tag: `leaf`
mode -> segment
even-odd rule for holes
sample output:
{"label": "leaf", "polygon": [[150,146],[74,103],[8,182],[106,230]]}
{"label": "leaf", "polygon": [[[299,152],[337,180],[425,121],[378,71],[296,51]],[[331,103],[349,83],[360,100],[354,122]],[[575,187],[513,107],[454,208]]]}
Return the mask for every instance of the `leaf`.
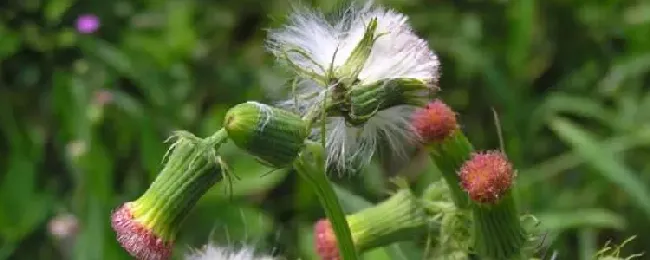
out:
{"label": "leaf", "polygon": [[62,16],[69,8],[73,4],[74,0],[52,0],[45,2],[45,17],[48,23],[54,24],[60,20]]}
{"label": "leaf", "polygon": [[22,40],[19,34],[13,31],[8,28],[2,23],[0,23],[0,35],[3,35],[0,38],[0,65],[6,57],[13,55],[17,51],[21,44]]}
{"label": "leaf", "polygon": [[[561,113],[569,113],[573,116],[578,116],[590,119],[596,120],[602,124],[609,127],[614,127],[617,121],[617,117],[615,113],[606,109],[600,102],[589,97],[574,96],[563,93],[555,93],[546,97],[541,105],[537,108],[532,117],[535,118],[543,118],[543,119],[556,117]],[[544,126],[545,120],[531,120],[531,131],[536,132]]]}
{"label": "leaf", "polygon": [[550,126],[560,138],[566,143],[572,146],[573,150],[580,156],[604,178],[616,185],[623,191],[628,194],[644,212],[650,218],[650,192],[641,179],[637,177],[634,173],[617,160],[615,153],[599,144],[596,138],[586,131],[565,119],[559,117],[551,120]]}
{"label": "leaf", "polygon": [[627,224],[624,218],[620,215],[606,209],[596,208],[591,209],[577,209],[565,212],[547,212],[536,214],[536,216],[542,224],[544,228],[551,230],[563,231],[564,230],[576,228],[587,228],[610,229],[623,230]]}
{"label": "leaf", "polygon": [[598,88],[599,91],[605,93],[613,93],[622,87],[625,80],[636,77],[643,78],[650,69],[650,52],[642,53],[629,55],[627,58],[616,61],[607,74],[600,82]]}
{"label": "leaf", "polygon": [[238,243],[249,242],[259,243],[265,237],[270,236],[274,231],[273,226],[273,220],[264,212],[257,208],[237,200],[232,201],[216,200],[209,197],[203,197],[199,201],[194,209],[191,211],[183,225],[180,237],[187,243],[178,243],[177,251],[181,251],[186,250],[188,246],[199,248],[201,246],[212,240],[227,245],[237,245]]}
{"label": "leaf", "polygon": [[[563,172],[579,166],[585,162],[584,158],[575,151],[569,151],[565,153],[551,158],[530,168],[521,171],[521,178],[518,182],[518,187],[525,189],[527,187],[552,178]],[[617,153],[636,148],[650,145],[650,128],[646,127],[640,127],[637,131],[624,136],[616,137],[611,138],[600,143],[603,148],[612,152]]]}

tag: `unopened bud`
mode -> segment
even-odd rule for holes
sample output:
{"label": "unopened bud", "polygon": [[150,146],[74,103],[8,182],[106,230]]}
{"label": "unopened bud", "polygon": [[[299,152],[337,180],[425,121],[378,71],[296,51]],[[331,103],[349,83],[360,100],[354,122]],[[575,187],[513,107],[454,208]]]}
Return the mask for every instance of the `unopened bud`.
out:
{"label": "unopened bud", "polygon": [[[376,206],[362,210],[354,214],[346,216],[353,242],[356,248],[360,253],[371,249],[388,245],[392,243],[407,240],[411,240],[414,236],[418,236],[425,233],[429,224],[427,215],[418,198],[413,195],[407,188],[399,191],[387,200],[376,205]],[[331,260],[340,259],[336,238],[332,229],[331,223],[327,220],[320,220],[314,225],[315,237],[315,248],[322,260]]]}
{"label": "unopened bud", "polygon": [[495,204],[508,192],[512,185],[515,176],[515,172],[512,165],[507,159],[503,153],[496,151],[489,151],[484,153],[475,153],[463,166],[460,170],[460,177],[463,189],[467,192],[469,196],[474,202],[484,204]]}
{"label": "unopened bud", "polygon": [[225,130],[220,130],[211,137],[204,139],[197,138],[189,133],[181,132],[177,134],[177,140],[172,146],[170,153],[163,169],[149,188],[141,197],[134,201],[125,203],[112,214],[111,223],[112,227],[116,233],[118,242],[129,253],[138,260],[163,260],[170,259],[174,241],[177,233],[184,219],[199,199],[213,184],[222,179],[221,165],[216,154],[217,147],[227,140]]}
{"label": "unopened bud", "polygon": [[287,111],[264,104],[253,102],[249,102],[234,106],[226,114],[224,126],[228,133],[229,138],[239,147],[245,150],[256,157],[263,162],[277,168],[283,168],[288,166],[292,163],[304,146],[309,133],[308,124],[297,115]]}
{"label": "unopened bud", "polygon": [[332,226],[330,221],[326,219],[320,219],[314,226],[314,230],[315,248],[317,253],[321,260],[341,260],[337,243],[336,237],[333,231]]}
{"label": "unopened bud", "polygon": [[412,118],[413,126],[425,144],[442,142],[453,134],[458,128],[455,112],[447,105],[438,99],[430,103],[424,108],[419,109],[413,114]]}
{"label": "unopened bud", "polygon": [[521,225],[512,190],[515,174],[513,167],[502,152],[493,151],[482,153],[476,153],[461,168],[460,173],[463,189],[465,189],[474,203],[471,203],[473,217],[474,237],[474,249],[480,256],[490,259],[510,259],[520,254],[526,240],[526,233]]}
{"label": "unopened bud", "polygon": [[451,108],[440,100],[435,100],[425,107],[418,110],[412,115],[412,126],[425,144],[424,148],[428,150],[431,157],[440,171],[450,190],[453,200],[458,208],[468,208],[468,198],[466,193],[461,189],[459,177],[457,173],[462,165],[469,157],[473,150],[473,146],[459,128],[457,124],[456,114]]}

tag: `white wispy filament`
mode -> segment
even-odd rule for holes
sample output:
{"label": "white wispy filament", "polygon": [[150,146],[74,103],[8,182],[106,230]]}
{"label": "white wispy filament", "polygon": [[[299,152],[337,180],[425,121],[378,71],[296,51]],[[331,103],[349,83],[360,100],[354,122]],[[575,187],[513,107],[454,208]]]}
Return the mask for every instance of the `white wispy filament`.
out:
{"label": "white wispy filament", "polygon": [[184,257],[185,260],[274,260],[275,258],[268,256],[256,256],[254,248],[244,247],[239,248],[221,247],[217,246],[213,244],[209,244],[204,246],[201,250],[195,250],[189,254]]}
{"label": "white wispy filament", "polygon": [[[355,86],[377,84],[388,79],[418,79],[433,90],[436,86],[439,75],[439,61],[434,52],[429,49],[427,42],[416,35],[408,23],[408,18],[403,14],[368,3],[362,6],[352,6],[335,20],[329,20],[321,13],[303,8],[297,8],[289,15],[287,24],[281,28],[270,30],[267,45],[268,49],[283,63],[294,69],[299,75],[293,97],[281,104],[287,108],[294,109],[303,115],[321,107],[327,92],[331,97],[331,90],[340,78],[336,73],[336,69],[344,66],[363,37],[370,22],[376,18],[377,27],[375,31],[376,39],[365,62],[353,64],[358,72]],[[410,129],[409,116],[413,106],[395,106],[378,112],[361,125],[353,126],[347,123],[343,117],[330,117],[327,121],[326,147],[328,154],[328,165],[343,171],[362,166],[370,160],[380,144],[394,156],[400,157],[405,155],[405,150],[415,142],[417,137]]]}

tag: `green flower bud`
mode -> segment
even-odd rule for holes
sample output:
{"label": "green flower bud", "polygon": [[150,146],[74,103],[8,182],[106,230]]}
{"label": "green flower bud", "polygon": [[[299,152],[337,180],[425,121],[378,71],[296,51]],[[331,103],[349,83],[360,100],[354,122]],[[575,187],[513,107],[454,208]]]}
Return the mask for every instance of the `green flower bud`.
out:
{"label": "green flower bud", "polygon": [[228,135],[238,147],[245,150],[263,162],[273,167],[282,168],[289,166],[294,160],[305,145],[305,141],[308,136],[309,132],[308,124],[297,115],[287,111],[264,104],[253,102],[248,102],[232,107],[226,114],[224,127],[228,131]]}
{"label": "green flower bud", "polygon": [[[400,241],[411,240],[415,236],[421,235],[427,232],[429,223],[429,219],[418,198],[413,195],[407,188],[399,191],[387,200],[376,205],[376,206],[362,210],[346,217],[351,233],[353,242],[356,249],[360,252],[366,251],[371,249],[388,245],[392,243]],[[322,260],[340,259],[337,247],[336,238],[333,233],[331,225],[328,220],[320,220],[314,225],[316,250]]]}
{"label": "green flower bud", "polygon": [[162,260],[170,258],[174,240],[183,221],[200,197],[215,183],[222,179],[221,165],[216,154],[216,148],[227,140],[225,130],[220,130],[214,135],[205,139],[200,139],[187,132],[180,132],[176,134],[177,140],[170,149],[170,153],[163,169],[149,188],[141,197],[134,201],[125,203],[112,214],[111,223],[112,227],[116,233],[117,239],[121,246],[137,259],[142,260]]}

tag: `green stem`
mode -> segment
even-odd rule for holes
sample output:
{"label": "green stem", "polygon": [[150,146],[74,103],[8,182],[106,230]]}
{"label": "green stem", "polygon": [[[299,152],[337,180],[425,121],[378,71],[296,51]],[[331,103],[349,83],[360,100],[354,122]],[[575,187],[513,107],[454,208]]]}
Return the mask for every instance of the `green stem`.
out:
{"label": "green stem", "polygon": [[226,131],[222,129],[206,139],[200,139],[186,132],[177,133],[178,140],[174,143],[173,148],[163,169],[145,193],[133,203],[132,214],[142,223],[152,229],[154,233],[168,241],[173,241],[177,231],[190,210],[212,185],[222,179],[221,167],[217,161],[216,150],[227,138]]}
{"label": "green stem", "polygon": [[474,150],[472,145],[462,132],[461,130],[456,130],[452,135],[448,137],[441,143],[435,144],[430,147],[430,155],[432,159],[441,172],[443,178],[447,183],[451,192],[453,201],[454,201],[458,208],[464,209],[469,207],[469,199],[467,194],[460,186],[460,180],[458,173],[463,163],[468,159]]}
{"label": "green stem", "polygon": [[308,143],[306,149],[299,155],[298,159],[294,162],[294,166],[300,177],[306,180],[316,194],[321,205],[324,209],[326,215],[332,225],[338,244],[339,251],[343,260],[357,260],[358,256],[352,240],[349,227],[343,211],[339,203],[338,198],[333,189],[325,172],[325,162],[323,154],[323,149],[320,145],[313,143]]}
{"label": "green stem", "polygon": [[367,208],[347,217],[348,222],[352,233],[352,237],[355,244],[360,252],[373,248],[385,246],[398,241],[410,240],[427,232],[429,223],[427,215],[416,197],[407,188],[399,191],[387,200],[373,207]]}
{"label": "green stem", "polygon": [[496,205],[477,205],[472,206],[475,225],[474,228],[475,250],[479,255],[488,259],[516,259],[520,258],[521,250],[525,242],[525,236],[517,212],[514,196],[509,192]]}

